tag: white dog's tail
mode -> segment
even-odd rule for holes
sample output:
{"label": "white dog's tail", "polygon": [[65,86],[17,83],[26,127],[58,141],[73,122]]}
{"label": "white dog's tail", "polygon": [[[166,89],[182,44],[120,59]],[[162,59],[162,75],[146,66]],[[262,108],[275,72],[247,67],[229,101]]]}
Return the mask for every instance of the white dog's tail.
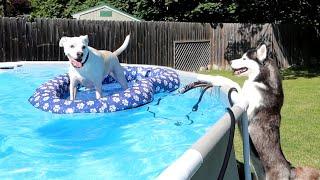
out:
{"label": "white dog's tail", "polygon": [[112,53],[115,54],[117,57],[119,55],[125,50],[129,43],[130,38],[130,34],[128,35],[127,35],[123,44],[115,51]]}

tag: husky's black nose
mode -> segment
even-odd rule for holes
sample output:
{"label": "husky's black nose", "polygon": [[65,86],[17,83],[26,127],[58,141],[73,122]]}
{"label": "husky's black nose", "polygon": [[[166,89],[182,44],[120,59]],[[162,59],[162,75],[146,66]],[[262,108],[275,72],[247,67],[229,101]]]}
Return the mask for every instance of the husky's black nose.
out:
{"label": "husky's black nose", "polygon": [[83,52],[77,52],[77,56],[80,58],[84,57],[83,56]]}

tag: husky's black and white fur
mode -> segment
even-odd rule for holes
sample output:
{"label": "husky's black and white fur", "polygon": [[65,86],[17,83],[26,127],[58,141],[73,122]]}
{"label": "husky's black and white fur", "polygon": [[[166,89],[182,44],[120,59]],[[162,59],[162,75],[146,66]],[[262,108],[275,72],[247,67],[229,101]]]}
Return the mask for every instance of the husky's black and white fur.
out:
{"label": "husky's black and white fur", "polygon": [[280,143],[280,123],[281,117],[280,113],[284,97],[282,86],[281,77],[275,61],[267,57],[267,48],[265,44],[261,44],[258,48],[247,51],[240,59],[231,60],[231,68],[234,70],[234,74],[240,76],[247,76],[248,78],[244,83],[242,89],[242,94],[249,103],[247,111],[249,122],[249,131],[251,143],[251,161],[255,171],[256,178],[269,180],[296,179],[302,178],[303,179],[320,179],[320,173],[316,170],[309,168],[293,168],[289,162],[286,159],[282,151]]}

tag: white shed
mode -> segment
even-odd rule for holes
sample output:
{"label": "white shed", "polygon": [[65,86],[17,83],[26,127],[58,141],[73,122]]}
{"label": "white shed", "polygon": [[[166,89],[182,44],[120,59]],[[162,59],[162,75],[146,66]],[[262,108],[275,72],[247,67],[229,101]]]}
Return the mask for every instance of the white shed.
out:
{"label": "white shed", "polygon": [[124,12],[109,5],[99,5],[101,6],[96,6],[83,11],[81,11],[72,15],[73,18],[81,20],[101,20],[120,21],[141,21],[141,19],[135,17]]}

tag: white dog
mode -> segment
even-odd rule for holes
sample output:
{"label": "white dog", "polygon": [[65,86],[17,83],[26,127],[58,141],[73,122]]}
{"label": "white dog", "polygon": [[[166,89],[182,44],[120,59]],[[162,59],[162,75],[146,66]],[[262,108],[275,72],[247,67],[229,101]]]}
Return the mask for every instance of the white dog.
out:
{"label": "white dog", "polygon": [[60,39],[59,46],[64,48],[64,53],[68,58],[71,65],[69,69],[70,83],[70,100],[74,100],[76,96],[77,89],[77,85],[80,84],[86,87],[90,88],[95,87],[96,91],[96,98],[98,99],[102,97],[102,81],[106,75],[110,75],[119,82],[123,89],[127,89],[128,87],[124,72],[121,66],[117,57],[120,53],[124,51],[128,45],[130,37],[130,35],[127,36],[124,42],[120,48],[113,52],[108,51],[104,50],[97,50],[89,46],[88,45],[88,37],[86,34],[85,36],[73,37],[63,37]]}

